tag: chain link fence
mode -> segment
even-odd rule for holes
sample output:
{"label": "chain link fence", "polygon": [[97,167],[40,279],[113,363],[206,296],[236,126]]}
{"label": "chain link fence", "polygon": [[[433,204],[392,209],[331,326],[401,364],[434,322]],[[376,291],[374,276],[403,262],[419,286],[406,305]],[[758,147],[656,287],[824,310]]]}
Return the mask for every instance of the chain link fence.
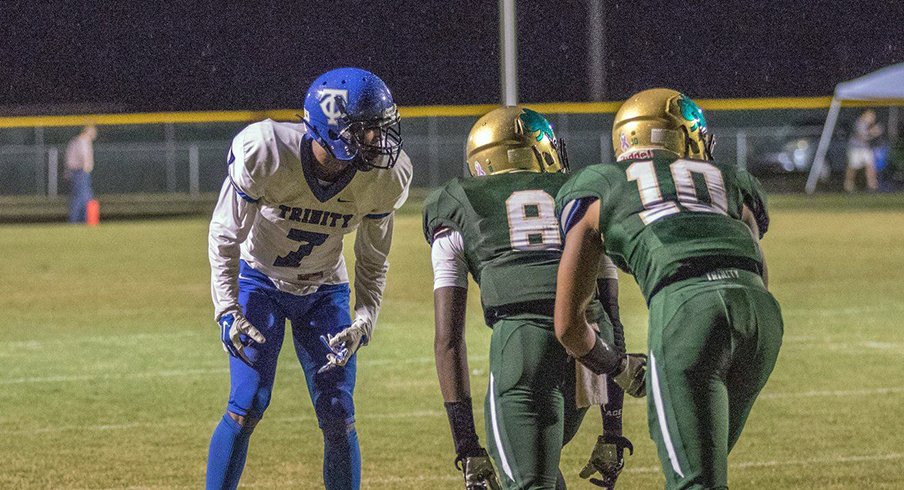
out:
{"label": "chain link fence", "polygon": [[[226,174],[226,156],[231,140],[247,123],[224,123],[99,125],[95,151],[94,187],[96,195],[147,194],[178,194],[183,197],[198,198],[218,191]],[[773,192],[802,192],[822,128],[823,110],[787,110],[783,111],[715,111],[708,114],[717,141],[716,158],[749,169]],[[38,127],[0,128],[0,196],[24,196],[56,198],[68,192],[63,161],[68,140],[80,131],[80,127]],[[415,167],[413,186],[424,188],[436,187],[451,178],[464,175],[464,142],[476,116],[463,117],[416,117],[403,120],[404,147]],[[550,118],[558,135],[566,139],[572,168],[612,160],[610,135],[613,113],[594,114],[551,114]],[[845,165],[846,124],[841,123],[828,152],[828,164],[820,189],[825,190],[839,189]],[[902,179],[900,153],[895,148],[897,127],[886,132],[885,144],[889,147],[881,173],[887,188],[899,188]],[[857,116],[855,110],[848,115],[850,120]]]}

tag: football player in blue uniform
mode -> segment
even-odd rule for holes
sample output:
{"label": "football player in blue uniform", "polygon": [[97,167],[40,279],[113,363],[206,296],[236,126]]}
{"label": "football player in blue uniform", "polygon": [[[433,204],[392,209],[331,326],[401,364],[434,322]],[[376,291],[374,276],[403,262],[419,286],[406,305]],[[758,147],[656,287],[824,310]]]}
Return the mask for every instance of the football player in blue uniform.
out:
{"label": "football player in blue uniform", "polygon": [[[249,125],[234,138],[228,157],[228,173],[210,223],[209,244],[213,301],[224,347],[229,354],[231,385],[226,412],[215,430],[210,443],[206,481],[208,489],[236,489],[244,466],[250,437],[269,404],[286,322],[290,322],[294,347],[302,367],[324,441],[323,479],[328,490],[360,488],[361,460],[354,415],[353,392],[356,375],[356,351],[372,339],[385,284],[393,225],[393,214],[406,200],[412,173],[410,160],[402,150],[398,111],[387,85],[374,74],[357,68],[341,68],[327,72],[314,81],[305,97],[303,122],[295,124],[267,120]],[[348,276],[342,252],[343,236],[355,230],[355,304],[350,315]]]}

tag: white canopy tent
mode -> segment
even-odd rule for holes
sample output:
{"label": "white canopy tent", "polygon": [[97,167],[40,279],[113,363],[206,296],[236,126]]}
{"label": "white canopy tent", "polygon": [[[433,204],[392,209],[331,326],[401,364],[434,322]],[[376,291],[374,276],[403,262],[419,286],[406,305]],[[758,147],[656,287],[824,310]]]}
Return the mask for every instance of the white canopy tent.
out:
{"label": "white canopy tent", "polygon": [[840,110],[842,102],[848,100],[858,100],[862,101],[904,99],[904,62],[886,67],[856,79],[840,83],[836,86],[827,117],[806,185],[807,194],[814,193],[819,176],[825,164],[825,159]]}

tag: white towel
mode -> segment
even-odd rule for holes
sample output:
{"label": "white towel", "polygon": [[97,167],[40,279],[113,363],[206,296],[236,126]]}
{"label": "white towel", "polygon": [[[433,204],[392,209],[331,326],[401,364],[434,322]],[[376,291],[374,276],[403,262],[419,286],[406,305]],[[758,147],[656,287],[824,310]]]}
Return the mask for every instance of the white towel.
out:
{"label": "white towel", "polygon": [[[594,406],[599,406],[604,404],[608,401],[607,390],[606,375],[598,375],[586,367],[581,362],[576,362],[576,389],[575,394],[577,409]],[[599,328],[595,322],[590,325],[598,332]]]}

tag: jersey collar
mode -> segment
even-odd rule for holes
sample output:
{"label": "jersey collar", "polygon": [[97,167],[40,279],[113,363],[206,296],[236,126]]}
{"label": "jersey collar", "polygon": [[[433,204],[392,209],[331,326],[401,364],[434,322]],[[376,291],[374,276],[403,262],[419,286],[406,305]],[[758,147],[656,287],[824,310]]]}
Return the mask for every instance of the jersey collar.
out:
{"label": "jersey collar", "polygon": [[314,173],[313,166],[312,139],[306,135],[301,140],[300,162],[305,179],[311,191],[320,202],[324,202],[328,201],[344,190],[358,172],[353,165],[349,165],[334,182],[326,186],[321,185]]}

